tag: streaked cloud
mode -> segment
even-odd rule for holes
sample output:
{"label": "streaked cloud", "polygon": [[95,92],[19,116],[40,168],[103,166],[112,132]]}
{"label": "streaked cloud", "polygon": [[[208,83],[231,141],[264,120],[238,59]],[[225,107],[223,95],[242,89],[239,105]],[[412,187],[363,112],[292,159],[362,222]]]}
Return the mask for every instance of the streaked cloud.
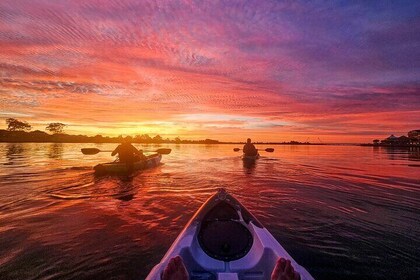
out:
{"label": "streaked cloud", "polygon": [[59,1],[6,1],[0,3],[0,120],[13,114],[41,128],[45,122],[60,120],[68,124],[67,131],[94,134],[125,134],[145,131],[188,138],[218,138],[222,140],[241,140],[251,133],[261,140],[279,141],[322,136],[325,141],[369,141],[371,137],[392,133],[401,134],[420,125],[415,116],[420,114],[420,22],[418,1],[392,2],[357,2],[340,3],[317,1],[310,2],[252,1],[142,1],[133,0]]}

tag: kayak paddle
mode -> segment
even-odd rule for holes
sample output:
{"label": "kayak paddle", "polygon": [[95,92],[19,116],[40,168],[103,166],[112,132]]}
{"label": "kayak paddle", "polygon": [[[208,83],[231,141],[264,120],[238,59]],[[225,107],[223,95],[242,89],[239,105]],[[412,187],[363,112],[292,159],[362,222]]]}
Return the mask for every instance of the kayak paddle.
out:
{"label": "kayak paddle", "polygon": [[101,150],[97,148],[82,148],[81,151],[83,154],[88,155],[92,155],[96,154],[100,152],[113,152],[109,150],[105,151]]}
{"label": "kayak paddle", "polygon": [[[267,152],[271,152],[269,153],[274,152],[274,148],[267,148],[263,151]],[[236,152],[240,151],[242,149],[236,148],[232,149]],[[259,151],[258,148],[257,150]]]}
{"label": "kayak paddle", "polygon": [[[81,151],[83,154],[88,155],[92,155],[96,154],[100,152],[113,152],[110,150],[101,150],[97,148],[82,148]],[[163,155],[165,154],[169,154],[171,153],[171,149],[167,148],[162,148],[154,151],[142,151],[145,152],[153,152],[158,153]]]}

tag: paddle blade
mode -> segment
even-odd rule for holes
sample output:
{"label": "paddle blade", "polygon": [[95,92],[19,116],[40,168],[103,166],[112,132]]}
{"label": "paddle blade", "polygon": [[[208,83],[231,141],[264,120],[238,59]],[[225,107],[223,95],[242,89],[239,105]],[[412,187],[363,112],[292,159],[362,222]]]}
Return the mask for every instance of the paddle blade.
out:
{"label": "paddle blade", "polygon": [[163,154],[169,154],[171,153],[171,149],[167,148],[164,148],[156,150],[156,153]]}
{"label": "paddle blade", "polygon": [[88,155],[92,155],[96,154],[100,152],[100,150],[96,148],[82,148],[81,151],[83,154]]}
{"label": "paddle blade", "polygon": [[274,149],[272,148],[266,148],[265,151],[268,152],[274,152]]}
{"label": "paddle blade", "polygon": [[241,150],[238,148],[235,148],[232,150],[236,152],[239,151]]}

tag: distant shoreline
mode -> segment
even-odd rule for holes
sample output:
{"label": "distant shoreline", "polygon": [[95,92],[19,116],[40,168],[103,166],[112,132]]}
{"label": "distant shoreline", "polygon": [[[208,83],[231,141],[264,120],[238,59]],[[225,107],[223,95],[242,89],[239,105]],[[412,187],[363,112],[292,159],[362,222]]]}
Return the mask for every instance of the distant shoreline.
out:
{"label": "distant shoreline", "polygon": [[[197,141],[192,141],[190,142],[183,142],[179,143],[169,142],[144,142],[130,141],[134,144],[153,145],[168,144],[177,145],[194,144],[217,145],[221,144],[225,145],[229,144],[234,145],[244,145],[246,142],[226,142],[208,143]],[[262,142],[253,142],[253,144],[258,145],[285,145],[308,146],[312,146],[341,145],[356,146],[361,145],[357,143],[303,143],[299,144],[286,142],[279,142],[281,143],[273,142],[268,143]],[[115,141],[111,142],[94,142],[88,141],[84,142],[70,141],[22,141],[3,141],[0,138],[0,143],[48,143],[52,144],[56,143],[69,144],[73,143],[76,144],[117,144],[121,142]]]}
{"label": "distant shoreline", "polygon": [[[120,143],[125,139],[122,137],[111,137],[98,135],[94,136],[61,134],[50,134],[38,130],[29,132],[21,131],[11,131],[2,129],[0,132],[0,143],[57,143],[102,144]],[[222,144],[241,145],[245,144],[245,141],[241,142],[231,141],[220,141],[211,139],[199,140],[183,140],[175,138],[174,140],[164,139],[159,136],[159,140],[150,137],[146,140],[141,139],[134,137],[130,141],[135,144],[142,144],[146,145],[150,144],[154,145],[163,144],[173,144],[177,145],[186,144],[204,144],[208,145],[217,144]],[[417,145],[392,145],[363,143],[316,143],[293,141],[286,142],[252,142],[257,145],[282,145],[305,146],[323,146],[327,145],[334,146],[357,146],[380,147],[398,147],[403,148],[420,147]]]}
{"label": "distant shoreline", "polygon": [[[419,148],[420,150],[420,145],[375,145],[371,144],[349,143],[301,143],[299,144],[287,142],[266,142],[254,142],[255,145],[269,145],[278,146],[282,145],[301,146],[350,146],[367,147],[390,148]],[[197,145],[201,144],[202,145],[244,145],[246,142],[225,142],[211,143],[207,143],[196,141],[192,141],[190,142],[175,143],[173,142],[140,142],[132,141],[133,144],[150,145],[160,145],[164,144],[179,145],[191,145],[189,144]],[[0,143],[17,144],[31,143],[36,144],[100,144],[118,144],[121,143],[117,141],[111,142],[88,142],[90,141],[83,142],[79,142],[47,141],[4,141],[0,138]]]}
{"label": "distant shoreline", "polygon": [[[111,137],[99,135],[94,136],[78,135],[71,135],[62,133],[58,134],[49,134],[39,130],[27,132],[23,131],[18,131],[0,130],[0,143],[90,143],[94,144],[107,143],[120,143],[125,139],[121,136],[117,137]],[[178,138],[172,140],[168,138],[164,139],[159,136],[143,138],[147,135],[142,135],[135,137],[131,137],[130,142],[138,144],[231,144],[242,145],[246,142],[224,141],[220,141],[211,139],[199,140],[182,140]],[[342,145],[344,144],[332,143],[316,143],[293,141],[287,142],[254,142],[254,144],[263,145]]]}

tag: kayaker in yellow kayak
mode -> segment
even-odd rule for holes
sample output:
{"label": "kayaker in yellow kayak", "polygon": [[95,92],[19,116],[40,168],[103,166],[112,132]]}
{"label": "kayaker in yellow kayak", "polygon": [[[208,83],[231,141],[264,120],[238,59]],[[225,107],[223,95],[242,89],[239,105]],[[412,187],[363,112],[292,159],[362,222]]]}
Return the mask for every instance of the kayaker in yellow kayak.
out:
{"label": "kayaker in yellow kayak", "polygon": [[128,171],[132,169],[133,165],[136,161],[145,160],[146,158],[142,151],[140,149],[140,151],[132,145],[129,139],[125,138],[123,142],[113,151],[111,155],[114,156],[117,154],[120,162],[125,162],[127,165]]}
{"label": "kayaker in yellow kayak", "polygon": [[247,156],[256,156],[258,154],[258,150],[256,148],[252,143],[250,138],[248,138],[246,143],[243,148],[243,153]]}

